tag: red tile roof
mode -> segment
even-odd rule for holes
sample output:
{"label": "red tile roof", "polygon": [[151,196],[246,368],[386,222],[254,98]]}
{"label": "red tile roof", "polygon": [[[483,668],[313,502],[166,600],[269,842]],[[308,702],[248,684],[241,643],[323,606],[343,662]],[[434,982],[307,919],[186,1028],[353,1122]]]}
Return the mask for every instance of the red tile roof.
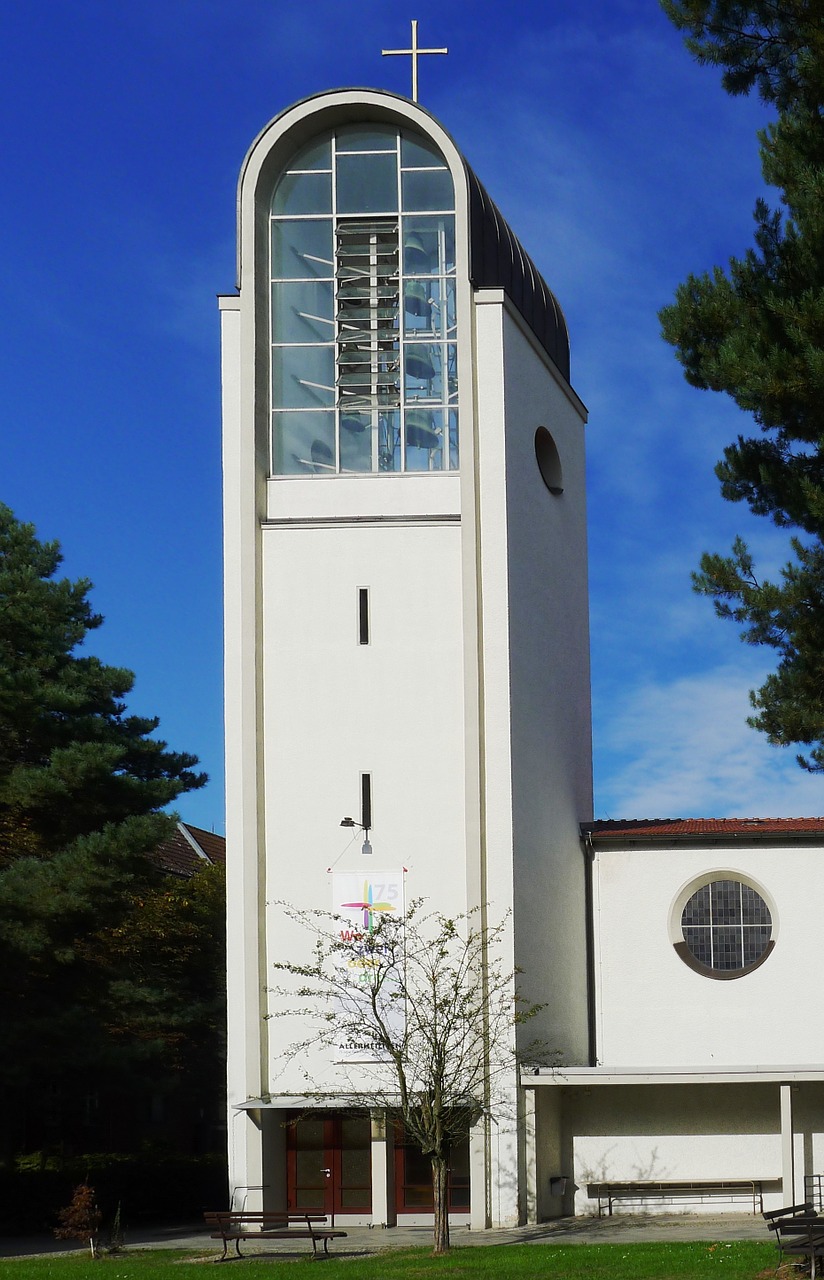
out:
{"label": "red tile roof", "polygon": [[226,857],[226,837],[189,824],[183,824],[212,863],[225,865]]}
{"label": "red tile roof", "polygon": [[733,838],[824,837],[824,817],[800,818],[674,818],[596,821],[582,824],[582,832],[596,840],[636,840],[646,842],[703,838]]}
{"label": "red tile roof", "polygon": [[225,866],[225,837],[204,830],[188,824],[178,823],[173,835],[158,848],[153,856],[153,860],[160,869],[170,874],[190,878],[202,866],[217,863]]}

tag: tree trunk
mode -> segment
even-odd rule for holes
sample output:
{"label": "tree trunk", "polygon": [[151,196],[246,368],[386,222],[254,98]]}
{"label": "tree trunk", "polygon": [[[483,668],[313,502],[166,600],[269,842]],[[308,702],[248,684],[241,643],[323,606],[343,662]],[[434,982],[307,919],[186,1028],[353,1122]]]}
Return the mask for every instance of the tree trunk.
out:
{"label": "tree trunk", "polygon": [[434,1203],[434,1254],[443,1254],[448,1252],[450,1247],[448,1205],[448,1170],[446,1160],[442,1157],[437,1157],[433,1155],[431,1159]]}

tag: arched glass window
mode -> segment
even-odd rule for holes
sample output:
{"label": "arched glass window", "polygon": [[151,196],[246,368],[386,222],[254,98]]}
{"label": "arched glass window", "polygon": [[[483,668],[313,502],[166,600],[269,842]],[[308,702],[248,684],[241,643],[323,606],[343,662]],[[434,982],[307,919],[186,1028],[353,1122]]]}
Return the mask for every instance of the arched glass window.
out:
{"label": "arched glass window", "polygon": [[271,344],[272,474],[277,475],[320,475],[453,470],[458,468],[458,411],[454,187],[443,157],[424,136],[390,126],[361,124],[322,134],[297,152],[275,185],[271,210]]}

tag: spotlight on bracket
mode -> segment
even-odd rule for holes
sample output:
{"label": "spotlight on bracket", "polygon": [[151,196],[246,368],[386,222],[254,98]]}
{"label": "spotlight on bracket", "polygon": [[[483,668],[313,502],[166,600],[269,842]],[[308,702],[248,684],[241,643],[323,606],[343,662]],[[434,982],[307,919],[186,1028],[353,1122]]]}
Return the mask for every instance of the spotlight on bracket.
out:
{"label": "spotlight on bracket", "polygon": [[369,840],[369,828],[360,823],[355,821],[352,817],[345,817],[340,821],[340,826],[345,828],[362,830],[364,834],[364,839],[361,851],[363,856],[371,856],[373,851],[372,846]]}

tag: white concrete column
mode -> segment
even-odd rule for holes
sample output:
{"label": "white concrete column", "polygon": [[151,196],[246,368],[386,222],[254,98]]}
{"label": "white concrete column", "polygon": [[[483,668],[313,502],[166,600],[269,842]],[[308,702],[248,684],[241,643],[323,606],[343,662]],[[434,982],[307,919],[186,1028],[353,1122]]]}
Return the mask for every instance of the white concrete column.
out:
{"label": "white concrete column", "polygon": [[780,1083],[781,1158],[782,1180],[782,1192],[784,1204],[789,1205],[795,1203],[794,1168],[793,1116],[792,1111],[792,1086],[788,1083]]}
{"label": "white concrete column", "polygon": [[796,1132],[794,1136],[794,1194],[793,1203],[803,1203],[807,1198],[805,1191],[805,1177],[806,1169],[804,1145],[805,1145],[804,1132]]}
{"label": "white concrete column", "polygon": [[537,1223],[538,1219],[537,1152],[536,1111],[536,1089],[523,1089],[522,1094],[522,1109],[523,1137],[522,1146],[524,1166],[523,1173],[525,1223],[530,1224]]}
{"label": "white concrete column", "polygon": [[244,432],[241,316],[239,296],[220,297],[224,492],[224,587],[225,650],[224,683],[226,775],[227,1020],[227,1089],[229,1188],[233,1205],[261,1208],[262,1152],[260,1117],[251,1117],[242,1104],[262,1096],[265,1024],[263,1020],[261,958],[265,891],[260,883],[259,848],[258,752],[256,650],[257,620],[257,521],[255,505],[255,456],[253,432]]}
{"label": "white concrete column", "polygon": [[234,1109],[229,1113],[229,1182],[230,1206],[235,1209],[245,1209],[249,1211],[260,1211],[263,1207],[263,1160],[260,1110],[251,1111]]}
{"label": "white concrete column", "polygon": [[484,1115],[471,1128],[469,1138],[470,1188],[470,1226],[472,1230],[483,1230],[491,1226],[491,1207],[489,1203],[488,1155],[487,1148],[489,1121]]}
{"label": "white concrete column", "polygon": [[523,1207],[523,1185],[519,1180],[518,1126],[516,1109],[517,1101],[513,1098],[502,1103],[500,1121],[492,1126],[491,1139],[491,1227],[516,1227],[522,1219]]}
{"label": "white concrete column", "polygon": [[396,1219],[394,1189],[394,1143],[391,1125],[387,1123],[386,1111],[376,1109],[371,1112],[371,1168],[372,1190],[372,1225],[376,1227],[385,1227],[395,1225]]}

